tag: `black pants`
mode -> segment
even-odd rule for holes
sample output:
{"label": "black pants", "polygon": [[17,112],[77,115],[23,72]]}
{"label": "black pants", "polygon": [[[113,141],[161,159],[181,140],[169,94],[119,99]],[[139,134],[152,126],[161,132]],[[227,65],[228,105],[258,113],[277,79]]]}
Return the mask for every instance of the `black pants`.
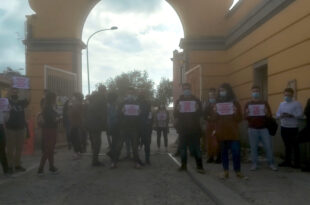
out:
{"label": "black pants", "polygon": [[198,168],[202,168],[203,166],[202,161],[202,157],[200,143],[200,135],[198,134],[192,133],[194,134],[180,134],[180,150],[182,166],[187,164],[187,148],[188,146],[191,152],[194,156],[196,160],[196,164]]}
{"label": "black pants", "polygon": [[116,144],[114,145],[115,147],[113,153],[113,162],[115,163],[118,161],[123,145],[127,138],[128,139],[131,140],[130,141],[133,154],[134,160],[136,163],[140,163],[140,160],[138,150],[139,139],[138,134],[138,130],[134,128],[132,129],[127,129],[121,128],[120,134],[119,135],[115,141]]}
{"label": "black pants", "polygon": [[299,165],[300,160],[299,159],[299,152],[298,133],[298,128],[289,128],[281,127],[281,134],[285,147],[285,162],[289,164],[291,164],[291,157],[293,152],[294,154],[294,163],[295,165]]}
{"label": "black pants", "polygon": [[98,159],[98,157],[100,152],[102,140],[101,139],[101,133],[103,132],[99,131],[90,131],[89,134],[90,134],[90,138],[92,150],[93,158],[93,163],[100,161]]}
{"label": "black pants", "polygon": [[73,147],[75,153],[83,153],[85,151],[84,148],[84,138],[83,136],[85,133],[82,128],[78,127],[71,127],[70,135],[70,139],[72,143]]}
{"label": "black pants", "polygon": [[145,162],[148,163],[150,162],[150,149],[151,141],[152,131],[152,127],[149,125],[144,125],[146,126],[141,127],[139,133],[141,140],[142,145],[144,145],[145,157]]}
{"label": "black pants", "polygon": [[163,133],[164,140],[164,144],[167,149],[168,143],[168,136],[167,138],[168,132],[168,128],[157,128],[157,145],[159,149],[161,145],[161,133]]}
{"label": "black pants", "polygon": [[3,170],[4,173],[7,173],[8,171],[8,164],[7,160],[5,146],[6,148],[5,134],[3,125],[0,125],[0,160]]}

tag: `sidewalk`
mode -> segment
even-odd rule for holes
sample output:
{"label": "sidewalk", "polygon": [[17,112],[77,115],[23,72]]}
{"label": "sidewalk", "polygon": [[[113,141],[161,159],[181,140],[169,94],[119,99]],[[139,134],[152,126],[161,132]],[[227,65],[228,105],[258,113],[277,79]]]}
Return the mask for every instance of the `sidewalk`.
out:
{"label": "sidewalk", "polygon": [[[309,204],[310,198],[310,173],[305,173],[295,169],[289,168],[281,168],[276,172],[269,169],[266,162],[260,162],[260,169],[256,171],[249,171],[251,164],[249,163],[243,163],[241,168],[244,175],[248,177],[248,180],[240,179],[236,178],[232,168],[232,162],[230,162],[230,178],[226,180],[219,179],[219,174],[223,171],[221,164],[206,164],[204,158],[204,167],[207,172],[205,175],[197,174],[195,170],[195,162],[193,158],[190,158],[189,163],[189,175],[208,192],[211,196],[215,197],[219,204],[254,204],[261,205],[270,204],[279,205],[277,204],[286,205],[297,204],[304,205]],[[180,161],[177,157],[176,159]]]}

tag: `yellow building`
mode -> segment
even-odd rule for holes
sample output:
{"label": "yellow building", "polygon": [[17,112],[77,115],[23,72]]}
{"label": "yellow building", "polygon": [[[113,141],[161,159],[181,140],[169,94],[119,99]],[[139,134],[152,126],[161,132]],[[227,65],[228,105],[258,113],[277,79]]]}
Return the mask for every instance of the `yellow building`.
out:
{"label": "yellow building", "polygon": [[180,15],[185,29],[185,36],[180,45],[184,50],[187,68],[186,73],[187,81],[191,83],[197,96],[204,97],[208,88],[217,87],[224,82],[231,83],[242,105],[250,98],[250,89],[253,84],[259,84],[263,89],[265,98],[268,99],[274,113],[282,99],[282,91],[288,86],[295,88],[297,92],[296,97],[303,105],[310,96],[310,59],[307,55],[310,51],[310,1],[306,0],[242,0],[229,12],[230,1],[184,1],[170,0]]}

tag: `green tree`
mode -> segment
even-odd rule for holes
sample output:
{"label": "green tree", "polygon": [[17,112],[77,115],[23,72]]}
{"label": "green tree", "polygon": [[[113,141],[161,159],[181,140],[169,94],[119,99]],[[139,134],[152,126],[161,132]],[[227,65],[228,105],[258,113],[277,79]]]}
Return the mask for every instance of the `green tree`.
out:
{"label": "green tree", "polygon": [[148,98],[152,100],[154,96],[154,83],[149,77],[147,72],[145,71],[141,71],[133,70],[135,71],[130,71],[119,75],[114,78],[111,78],[106,81],[106,83],[108,91],[112,91],[117,93],[122,99],[126,94],[128,87],[132,87],[138,90],[144,90],[145,93]]}
{"label": "green tree", "polygon": [[167,107],[171,102],[172,104],[173,98],[173,82],[167,78],[162,78],[159,85],[157,86],[156,97],[155,102],[158,104],[165,104]]}

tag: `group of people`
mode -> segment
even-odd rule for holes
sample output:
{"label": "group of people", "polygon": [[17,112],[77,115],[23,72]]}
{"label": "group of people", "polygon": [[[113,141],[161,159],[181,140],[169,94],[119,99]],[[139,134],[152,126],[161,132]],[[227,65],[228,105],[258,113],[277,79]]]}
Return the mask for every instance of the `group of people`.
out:
{"label": "group of people", "polygon": [[[251,89],[251,99],[245,105],[243,110],[237,100],[232,88],[229,84],[225,83],[220,86],[217,92],[215,88],[209,89],[208,100],[204,105],[192,94],[190,84],[186,83],[182,85],[183,93],[177,101],[174,108],[175,126],[179,134],[179,145],[178,152],[180,153],[182,164],[179,171],[187,170],[187,147],[189,147],[191,153],[195,158],[198,173],[204,173],[202,158],[202,151],[207,151],[207,162],[213,162],[222,163],[224,171],[220,178],[229,178],[229,150],[231,151],[233,164],[233,168],[238,178],[245,178],[241,171],[241,150],[240,141],[239,124],[244,118],[248,123],[248,133],[251,155],[252,164],[251,169],[253,171],[258,169],[258,147],[261,142],[263,145],[269,166],[272,170],[277,171],[278,169],[275,163],[272,146],[272,135],[274,135],[277,128],[277,124],[274,119],[268,102],[262,99],[262,95],[260,87],[254,85]],[[278,165],[282,167],[300,168],[299,151],[299,144],[303,137],[303,142],[310,141],[309,120],[306,127],[302,132],[302,138],[299,132],[299,119],[302,119],[304,115],[309,119],[310,111],[310,99],[304,112],[300,102],[294,100],[294,90],[290,88],[286,88],[283,93],[285,99],[280,105],[276,114],[276,118],[280,120],[281,134],[285,147],[285,154],[284,161]],[[203,134],[201,123],[203,117],[206,122],[206,128]]]}
{"label": "group of people", "polygon": [[[107,133],[110,151],[106,154],[111,158],[111,168],[116,168],[119,160],[123,145],[126,144],[126,155],[130,159],[132,154],[135,169],[150,164],[150,150],[152,131],[157,130],[157,147],[161,147],[161,136],[163,135],[166,152],[168,145],[169,121],[170,117],[165,105],[161,104],[155,112],[152,108],[151,102],[143,88],[139,90],[129,87],[125,96],[119,96],[114,92],[108,92],[104,86],[100,86],[97,90],[85,98],[80,93],[76,93],[65,103],[62,115],[56,112],[55,108],[57,95],[50,91],[46,91],[44,97],[41,101],[41,112],[38,116],[37,121],[38,125],[41,129],[42,143],[42,156],[37,174],[43,174],[46,161],[49,161],[49,171],[54,173],[58,171],[54,163],[54,152],[59,124],[61,120],[66,131],[69,148],[73,147],[76,159],[81,159],[81,153],[86,151],[87,139],[90,138],[92,153],[92,166],[102,166],[99,156],[101,148],[101,135],[103,131]],[[265,151],[269,166],[274,171],[278,170],[273,154],[272,137],[275,133],[275,122],[268,102],[262,99],[260,87],[254,85],[251,89],[251,98],[242,109],[230,85],[226,83],[222,84],[217,91],[214,87],[209,90],[207,103],[202,104],[200,100],[193,95],[190,83],[182,84],[183,94],[176,100],[173,112],[175,127],[179,136],[178,151],[181,158],[180,172],[187,170],[187,148],[195,158],[198,173],[205,173],[203,165],[203,152],[207,152],[207,162],[222,163],[224,173],[220,176],[225,179],[229,177],[229,150],[232,155],[233,168],[237,177],[241,178],[245,177],[241,172],[241,152],[239,124],[244,118],[248,123],[248,133],[252,164],[251,170],[257,170],[259,166],[258,159],[258,147],[261,142]],[[29,103],[29,99],[19,99],[17,89],[12,89],[9,101],[9,112],[0,111],[0,158],[4,173],[10,173],[26,170],[21,165],[21,153],[27,129],[27,124],[25,118],[25,109]],[[299,143],[309,141],[310,126],[308,121],[305,129],[299,133],[299,120],[305,115],[309,120],[310,114],[310,99],[304,112],[300,102],[294,100],[294,89],[286,88],[283,94],[285,99],[280,105],[275,117],[280,120],[281,134],[285,147],[285,154],[284,161],[278,166],[300,168]],[[144,147],[145,159],[141,160],[138,150]],[[205,130],[202,129],[202,118],[206,123]]]}
{"label": "group of people", "polygon": [[[111,158],[111,168],[116,168],[119,160],[123,144],[126,144],[127,158],[133,157],[134,165],[137,169],[146,164],[150,164],[150,153],[151,135],[154,128],[158,134],[158,148],[160,148],[162,133],[164,137],[164,143],[167,151],[168,141],[167,134],[169,130],[169,114],[164,105],[160,105],[157,111],[153,113],[150,100],[148,99],[144,90],[136,90],[133,88],[128,88],[126,95],[122,97],[113,92],[107,92],[105,86],[99,86],[98,90],[85,98],[80,93],[76,93],[65,103],[62,116],[60,117],[53,108],[55,104],[56,96],[53,92],[46,92],[41,104],[42,112],[38,121],[42,129],[42,147],[43,153],[38,172],[41,175],[44,171],[44,165],[47,160],[49,161],[49,170],[57,173],[57,169],[54,165],[54,151],[57,129],[57,125],[61,118],[66,131],[68,144],[69,148],[73,147],[75,155],[74,159],[80,159],[82,153],[86,152],[87,138],[91,141],[92,157],[92,166],[99,166],[103,164],[99,159],[99,155],[101,148],[102,133],[106,132],[108,139],[110,151],[106,154]],[[145,155],[144,161],[141,160],[138,149],[144,147]]]}

